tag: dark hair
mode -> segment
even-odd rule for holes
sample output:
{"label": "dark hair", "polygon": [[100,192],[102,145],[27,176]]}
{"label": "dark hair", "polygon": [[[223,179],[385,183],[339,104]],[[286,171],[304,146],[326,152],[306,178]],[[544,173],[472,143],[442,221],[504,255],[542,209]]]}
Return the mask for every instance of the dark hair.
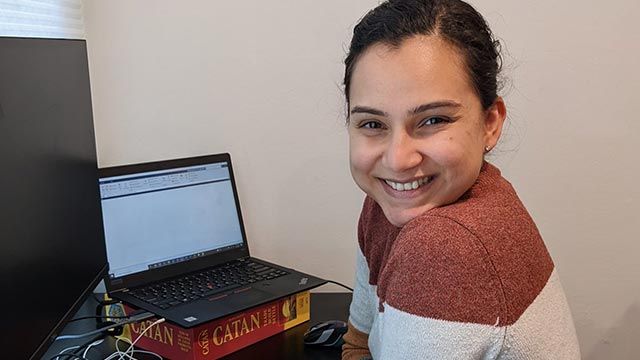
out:
{"label": "dark hair", "polygon": [[416,35],[437,35],[455,45],[463,55],[470,79],[484,109],[489,108],[497,98],[498,84],[498,77],[502,64],[499,41],[495,39],[483,17],[470,5],[460,0],[390,0],[381,4],[366,14],[355,27],[348,54],[345,60],[345,69],[344,82],[347,105],[349,104],[350,85],[352,73],[359,58],[366,49],[377,42],[399,48],[403,40]]}

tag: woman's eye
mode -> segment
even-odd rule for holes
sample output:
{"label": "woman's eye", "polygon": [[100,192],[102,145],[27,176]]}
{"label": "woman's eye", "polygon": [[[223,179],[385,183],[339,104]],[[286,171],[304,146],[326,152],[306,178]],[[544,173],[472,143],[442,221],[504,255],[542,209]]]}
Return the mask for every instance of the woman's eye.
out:
{"label": "woman's eye", "polygon": [[441,117],[433,116],[435,117],[430,117],[423,120],[421,124],[422,125],[434,125],[442,123],[447,122],[447,119]]}
{"label": "woman's eye", "polygon": [[363,123],[358,127],[362,128],[367,129],[378,129],[382,128],[382,124],[378,122],[374,121],[368,121]]}

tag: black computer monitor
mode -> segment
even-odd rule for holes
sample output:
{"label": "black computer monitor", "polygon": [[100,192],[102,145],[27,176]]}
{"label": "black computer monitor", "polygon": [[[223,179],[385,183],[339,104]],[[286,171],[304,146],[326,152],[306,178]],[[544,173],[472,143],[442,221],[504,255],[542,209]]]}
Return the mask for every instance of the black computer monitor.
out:
{"label": "black computer monitor", "polygon": [[97,177],[97,166],[86,45],[84,40],[71,40],[0,37],[0,305],[1,317],[0,358],[23,359],[40,358],[64,324],[100,280],[106,269],[106,262]]}

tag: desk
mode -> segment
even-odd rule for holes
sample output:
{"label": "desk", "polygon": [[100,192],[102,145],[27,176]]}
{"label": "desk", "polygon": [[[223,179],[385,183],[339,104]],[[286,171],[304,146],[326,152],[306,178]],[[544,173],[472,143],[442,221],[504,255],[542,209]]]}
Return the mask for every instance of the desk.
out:
{"label": "desk", "polygon": [[[303,346],[303,335],[311,325],[321,321],[332,320],[346,320],[351,299],[351,293],[311,293],[311,320],[293,328],[273,336],[223,358],[227,360],[259,359],[264,360],[296,360],[300,359],[319,360],[340,359],[340,349]],[[88,359],[102,359],[110,354],[114,349],[114,338],[109,338],[105,343],[91,350],[88,355]],[[81,333],[95,329],[95,322],[88,320],[70,324],[64,329],[64,333]],[[87,339],[71,341],[59,341],[54,343],[42,359],[47,360],[66,347],[82,343]],[[97,304],[91,296],[74,317],[92,315]],[[156,359],[154,356],[135,356],[140,359]]]}

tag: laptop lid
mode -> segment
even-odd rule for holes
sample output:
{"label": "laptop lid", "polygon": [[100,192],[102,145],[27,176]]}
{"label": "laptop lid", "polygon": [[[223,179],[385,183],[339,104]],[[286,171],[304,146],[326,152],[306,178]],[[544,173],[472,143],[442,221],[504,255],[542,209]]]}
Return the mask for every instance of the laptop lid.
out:
{"label": "laptop lid", "polygon": [[105,282],[108,292],[122,290],[200,270],[235,259],[248,257],[249,253],[231,161],[230,154],[220,154],[105,168],[99,169],[99,181],[107,255],[109,269]]}

